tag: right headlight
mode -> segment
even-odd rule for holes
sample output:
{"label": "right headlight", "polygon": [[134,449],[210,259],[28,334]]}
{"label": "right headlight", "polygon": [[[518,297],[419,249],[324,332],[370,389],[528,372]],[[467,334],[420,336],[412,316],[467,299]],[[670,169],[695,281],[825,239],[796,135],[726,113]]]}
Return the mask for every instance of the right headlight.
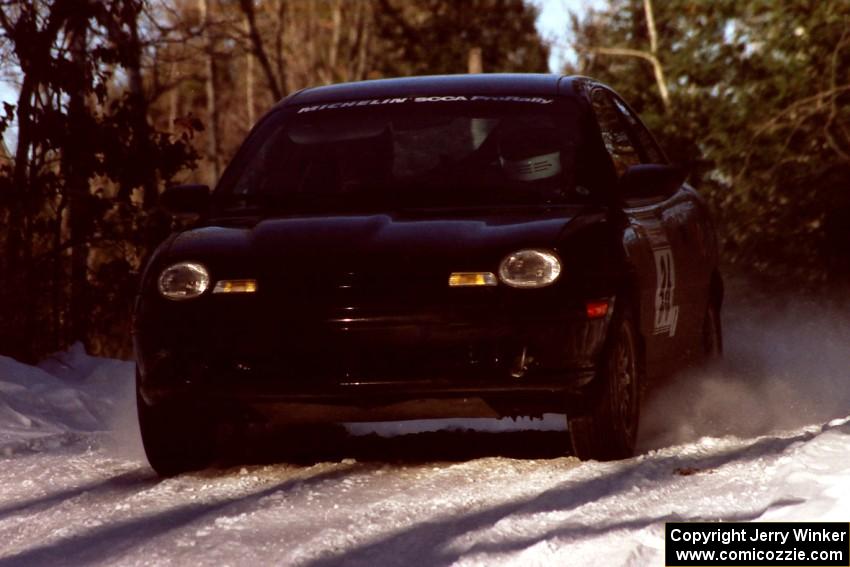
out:
{"label": "right headlight", "polygon": [[158,281],[158,290],[162,296],[172,300],[182,300],[195,298],[201,295],[208,289],[210,282],[210,277],[206,268],[202,264],[191,262],[180,262],[165,268],[160,274]]}
{"label": "right headlight", "polygon": [[561,262],[557,255],[551,251],[532,249],[518,250],[504,258],[499,267],[499,276],[503,283],[509,286],[519,288],[534,288],[547,286],[556,281],[561,271]]}

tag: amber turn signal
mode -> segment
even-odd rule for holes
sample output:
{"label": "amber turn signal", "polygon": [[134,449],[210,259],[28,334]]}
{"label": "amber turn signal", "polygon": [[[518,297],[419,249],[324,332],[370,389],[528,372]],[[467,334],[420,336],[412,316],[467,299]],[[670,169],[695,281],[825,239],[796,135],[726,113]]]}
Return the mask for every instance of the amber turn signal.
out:
{"label": "amber turn signal", "polygon": [[213,294],[226,293],[253,293],[257,291],[257,282],[253,279],[235,279],[231,280],[221,280],[217,282],[213,290]]}
{"label": "amber turn signal", "polygon": [[497,277],[491,272],[455,272],[450,275],[448,283],[450,287],[464,287],[487,286],[493,286],[497,285]]}

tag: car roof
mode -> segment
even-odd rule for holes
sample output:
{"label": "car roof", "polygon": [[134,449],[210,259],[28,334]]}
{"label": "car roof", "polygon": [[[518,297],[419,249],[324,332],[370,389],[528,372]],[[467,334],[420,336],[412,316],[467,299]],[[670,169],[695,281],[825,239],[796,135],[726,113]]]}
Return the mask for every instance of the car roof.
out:
{"label": "car roof", "polygon": [[308,88],[297,92],[283,100],[278,106],[287,106],[295,104],[318,104],[354,100],[390,97],[473,95],[515,95],[538,96],[572,95],[573,91],[571,83],[579,77],[567,77],[551,74],[481,74],[440,75],[368,80]]}

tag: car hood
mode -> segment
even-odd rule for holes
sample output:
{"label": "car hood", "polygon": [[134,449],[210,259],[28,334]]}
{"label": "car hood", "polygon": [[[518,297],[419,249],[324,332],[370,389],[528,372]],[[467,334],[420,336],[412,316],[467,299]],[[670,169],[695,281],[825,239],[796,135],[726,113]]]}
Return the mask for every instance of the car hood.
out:
{"label": "car hood", "polygon": [[311,258],[320,262],[341,265],[376,259],[399,262],[415,259],[432,260],[481,259],[489,261],[521,248],[536,247],[555,247],[568,226],[580,213],[580,208],[559,208],[545,211],[522,212],[437,218],[408,214],[374,214],[343,216],[308,216],[262,219],[247,227],[209,226],[184,232],[172,242],[169,252],[171,258],[204,260],[220,257],[247,256],[255,260],[270,261],[300,258]]}

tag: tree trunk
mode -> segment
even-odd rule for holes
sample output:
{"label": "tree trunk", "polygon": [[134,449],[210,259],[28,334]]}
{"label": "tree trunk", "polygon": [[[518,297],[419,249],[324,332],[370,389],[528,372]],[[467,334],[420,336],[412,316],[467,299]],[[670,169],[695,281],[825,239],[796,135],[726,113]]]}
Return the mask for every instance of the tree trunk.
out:
{"label": "tree trunk", "polygon": [[316,5],[312,2],[307,2],[305,8],[306,12],[305,17],[305,23],[306,37],[304,46],[306,65],[305,73],[308,85],[313,85],[321,80],[317,72],[320,68],[320,65],[317,46],[319,34],[320,33],[316,24]]}
{"label": "tree trunk", "polygon": [[[248,131],[252,128],[255,121],[254,90],[254,56],[250,47],[245,54],[246,63],[245,72],[245,76],[246,116],[246,124]],[[245,34],[250,37],[250,24],[246,16],[243,22]]]}
{"label": "tree trunk", "polygon": [[[66,337],[69,342],[88,340],[89,307],[88,262],[89,249],[88,240],[92,220],[89,204],[89,174],[85,165],[89,160],[81,154],[88,146],[79,139],[72,139],[69,135],[66,139],[62,154],[62,168],[65,175],[65,190],[68,196],[70,238],[73,245],[71,249],[71,295],[69,325]],[[87,20],[79,14],[74,14],[69,19],[70,48],[72,64],[81,79],[75,88],[68,91],[68,120],[70,132],[87,132],[87,119],[86,94],[83,80],[87,73]]]}
{"label": "tree trunk", "polygon": [[25,225],[28,220],[28,175],[29,154],[31,149],[31,132],[33,124],[31,119],[34,78],[32,73],[25,72],[17,107],[18,136],[16,153],[14,157],[12,208],[9,230],[9,242],[7,250],[7,259],[10,270],[13,274],[20,274],[20,264],[25,255],[25,250],[30,244],[24,239]]}
{"label": "tree trunk", "polygon": [[[256,16],[254,9],[253,0],[240,0],[240,6],[248,24],[249,34],[249,40],[251,44],[253,53],[257,58],[266,76],[267,82],[275,102],[284,97],[280,86],[285,83],[285,79],[282,75],[279,80],[275,75],[270,62],[257,25]],[[279,0],[282,11],[285,4],[284,0]]]}
{"label": "tree trunk", "polygon": [[342,27],[342,5],[341,0],[335,0],[332,9],[332,29],[331,38],[328,55],[327,68],[325,73],[324,82],[329,83],[333,82],[339,75],[337,65],[340,47]]}
{"label": "tree trunk", "polygon": [[651,61],[655,78],[665,110],[669,112],[670,107],[669,94],[663,69],[658,58],[658,41],[653,8],[651,0],[643,0],[645,14],[648,33],[650,40],[650,45]]}
{"label": "tree trunk", "polygon": [[371,29],[374,15],[372,3],[366,3],[362,8],[362,17],[356,44],[357,48],[355,53],[356,57],[356,64],[354,70],[354,80],[360,80],[365,79],[368,70],[369,54],[369,48],[371,40]]}
{"label": "tree trunk", "polygon": [[6,256],[6,266],[8,270],[10,289],[5,290],[10,301],[7,312],[0,327],[0,338],[5,343],[3,351],[25,362],[34,362],[33,340],[35,335],[34,320],[31,314],[34,307],[33,290],[29,284],[32,270],[32,240],[26,236],[30,233],[31,195],[29,171],[29,159],[32,143],[32,100],[36,83],[34,75],[25,72],[17,106],[18,142],[14,162],[12,193],[11,197]]}
{"label": "tree trunk", "polygon": [[52,288],[52,349],[60,349],[64,343],[64,316],[66,312],[66,291],[65,287],[66,281],[63,248],[63,237],[66,229],[65,224],[67,201],[67,193],[61,197],[53,224],[52,244],[53,248],[52,253],[53,281],[51,282]]}
{"label": "tree trunk", "polygon": [[173,85],[169,94],[168,130],[173,136],[177,131],[176,124],[178,116],[180,100],[179,99],[179,88],[177,79],[179,75],[177,64],[177,62],[172,62],[170,70],[170,75]]}
{"label": "tree trunk", "polygon": [[288,6],[284,0],[279,0],[276,19],[275,49],[278,81],[282,96],[293,91],[292,79],[292,75],[289,71],[286,49],[286,37],[292,37],[292,34],[288,32],[287,28],[293,19],[289,17]]}
{"label": "tree trunk", "polygon": [[206,65],[207,69],[206,84],[207,111],[209,127],[207,134],[208,146],[208,160],[212,167],[209,182],[210,186],[214,185],[220,174],[220,148],[219,111],[217,95],[217,67],[215,61],[217,41],[211,29],[211,0],[198,0],[198,6],[201,18],[204,25],[204,34],[206,42]]}
{"label": "tree trunk", "polygon": [[[138,18],[141,4],[133,4],[134,9],[128,10],[126,21],[129,31],[127,50],[128,54],[127,69],[129,84],[130,99],[132,106],[134,149],[136,154],[143,164],[152,164],[154,160],[151,144],[151,128],[148,122],[148,100],[145,93],[141,67],[141,45],[138,30]],[[156,204],[158,193],[156,174],[154,167],[142,167],[143,208],[150,211]],[[133,188],[126,188],[128,191]]]}
{"label": "tree trunk", "polygon": [[482,51],[481,47],[474,47],[469,49],[468,56],[468,73],[474,74],[483,73]]}

